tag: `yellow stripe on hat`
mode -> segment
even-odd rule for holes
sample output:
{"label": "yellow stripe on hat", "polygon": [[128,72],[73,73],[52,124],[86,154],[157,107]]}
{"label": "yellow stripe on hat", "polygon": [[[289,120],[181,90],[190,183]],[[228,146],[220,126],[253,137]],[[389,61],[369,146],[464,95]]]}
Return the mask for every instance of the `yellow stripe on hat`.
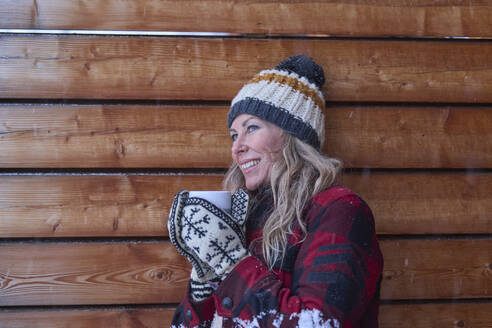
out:
{"label": "yellow stripe on hat", "polygon": [[313,88],[307,85],[300,80],[294,77],[279,74],[275,73],[266,73],[262,74],[260,73],[252,78],[248,83],[257,83],[261,81],[276,82],[282,84],[288,85],[293,89],[303,94],[307,97],[312,99],[322,111],[325,107],[324,102],[319,95],[317,91]]}

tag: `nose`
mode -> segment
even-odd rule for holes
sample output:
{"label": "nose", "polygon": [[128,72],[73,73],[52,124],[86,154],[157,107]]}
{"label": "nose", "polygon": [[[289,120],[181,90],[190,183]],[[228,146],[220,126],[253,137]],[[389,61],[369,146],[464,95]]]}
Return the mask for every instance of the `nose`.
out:
{"label": "nose", "polygon": [[242,138],[238,136],[238,138],[233,142],[231,152],[232,150],[232,154],[236,156],[241,153],[245,151],[246,151],[247,148]]}

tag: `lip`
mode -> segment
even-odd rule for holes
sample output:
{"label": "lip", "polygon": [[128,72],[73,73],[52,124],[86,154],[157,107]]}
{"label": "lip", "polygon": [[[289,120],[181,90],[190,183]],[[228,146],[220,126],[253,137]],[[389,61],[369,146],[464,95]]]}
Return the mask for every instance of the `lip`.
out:
{"label": "lip", "polygon": [[[253,170],[258,166],[261,161],[260,159],[249,159],[245,160],[242,160],[238,162],[238,164],[240,168],[243,173],[244,174],[249,172]],[[245,169],[242,169],[241,166],[252,161],[257,161],[259,162],[255,165],[249,167]]]}

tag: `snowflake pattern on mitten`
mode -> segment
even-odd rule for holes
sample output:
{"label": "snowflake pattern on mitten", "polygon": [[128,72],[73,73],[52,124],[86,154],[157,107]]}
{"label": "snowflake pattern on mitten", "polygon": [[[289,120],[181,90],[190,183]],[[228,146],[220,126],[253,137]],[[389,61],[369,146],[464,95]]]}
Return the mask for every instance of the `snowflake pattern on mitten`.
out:
{"label": "snowflake pattern on mitten", "polygon": [[202,283],[207,276],[222,277],[227,273],[243,258],[247,255],[246,244],[244,233],[244,225],[247,216],[249,197],[243,190],[239,190],[231,197],[231,214],[227,213],[208,201],[197,197],[189,197],[188,191],[182,191],[176,195],[170,212],[168,226],[171,241],[181,254],[188,258],[196,272],[196,276]]}
{"label": "snowflake pattern on mitten", "polygon": [[201,224],[209,224],[210,218],[206,215],[199,220],[194,221],[194,216],[200,212],[200,209],[196,208],[192,208],[189,216],[183,215],[183,228],[187,230],[183,234],[185,235],[184,239],[189,242],[192,238],[191,234],[192,235],[201,238],[205,237],[206,232]]}
{"label": "snowflake pattern on mitten", "polygon": [[200,198],[189,198],[183,210],[181,236],[188,249],[196,254],[198,260],[206,263],[220,276],[242,259],[246,253],[245,240],[241,225],[237,223],[233,218],[226,213],[209,202]]}
{"label": "snowflake pattern on mitten", "polygon": [[183,210],[187,202],[189,193],[184,189],[175,195],[169,215],[168,224],[168,228],[170,240],[179,252],[189,260],[193,267],[195,272],[196,280],[204,282],[209,278],[217,277],[208,264],[204,263],[197,258],[194,252],[190,251],[181,237],[183,214]]}

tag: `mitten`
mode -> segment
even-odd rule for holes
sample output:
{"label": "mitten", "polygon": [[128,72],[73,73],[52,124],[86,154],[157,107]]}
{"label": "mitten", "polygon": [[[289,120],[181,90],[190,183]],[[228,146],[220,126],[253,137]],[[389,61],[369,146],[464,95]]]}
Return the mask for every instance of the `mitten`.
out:
{"label": "mitten", "polygon": [[230,214],[204,199],[196,197],[188,197],[188,191],[181,191],[175,197],[169,218],[168,227],[171,241],[181,254],[188,258],[196,270],[197,277],[202,280],[211,270],[217,277],[223,277],[242,259],[247,255],[246,242],[244,234],[244,224],[246,219],[249,199],[248,195],[242,190],[238,190],[232,197]]}
{"label": "mitten", "polygon": [[195,268],[193,267],[190,277],[190,289],[189,287],[190,294],[193,300],[197,302],[201,302],[211,296],[214,292],[221,280],[214,272],[212,277],[208,277],[200,278],[197,275]]}
{"label": "mitten", "polygon": [[199,283],[206,283],[208,279],[213,279],[218,277],[216,275],[207,264],[198,260],[187,250],[185,245],[181,243],[179,236],[181,229],[181,225],[180,223],[182,218],[184,206],[188,198],[188,193],[185,189],[174,195],[174,199],[170,211],[168,221],[168,229],[171,242],[181,254],[189,260],[193,267],[191,279]]}

